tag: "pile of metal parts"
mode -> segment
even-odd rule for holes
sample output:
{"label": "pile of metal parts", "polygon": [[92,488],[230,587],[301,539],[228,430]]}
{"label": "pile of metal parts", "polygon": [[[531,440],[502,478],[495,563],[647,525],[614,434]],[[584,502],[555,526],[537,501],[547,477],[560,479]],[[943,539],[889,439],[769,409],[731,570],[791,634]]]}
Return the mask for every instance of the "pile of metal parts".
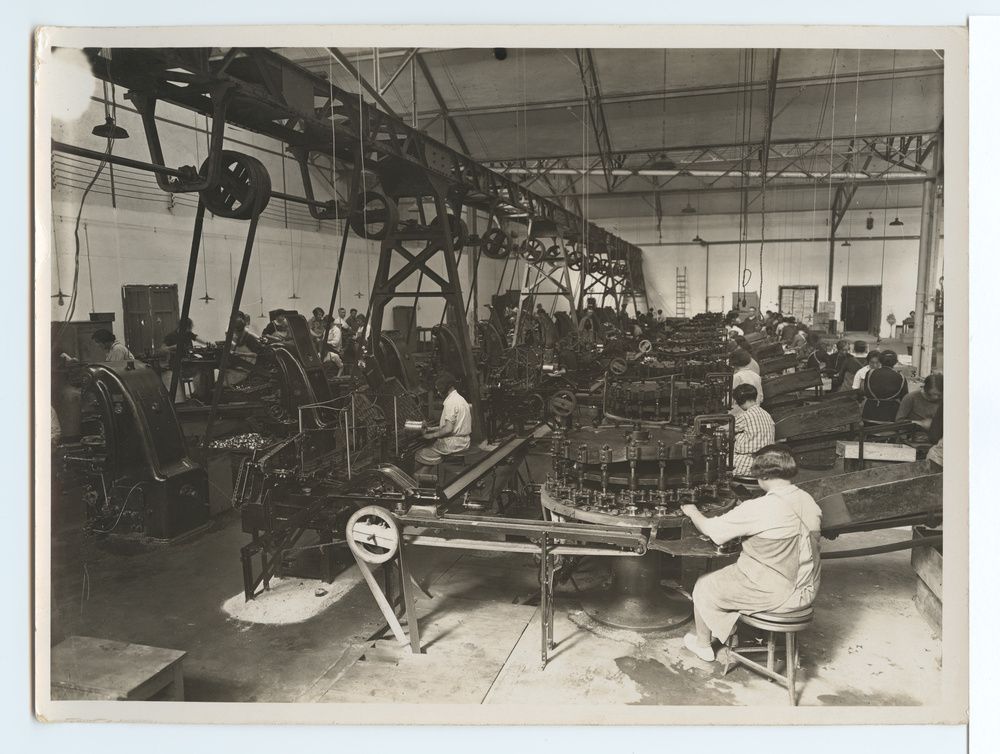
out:
{"label": "pile of metal parts", "polygon": [[211,441],[209,447],[213,449],[224,450],[233,450],[250,451],[259,450],[267,446],[269,442],[268,438],[261,434],[256,432],[248,432],[246,433],[236,434]]}

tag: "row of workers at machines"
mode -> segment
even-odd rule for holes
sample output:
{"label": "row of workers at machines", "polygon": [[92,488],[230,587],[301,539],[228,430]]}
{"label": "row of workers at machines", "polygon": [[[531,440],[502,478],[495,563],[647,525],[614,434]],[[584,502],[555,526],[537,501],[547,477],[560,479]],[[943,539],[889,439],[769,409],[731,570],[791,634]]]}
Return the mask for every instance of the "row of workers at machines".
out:
{"label": "row of workers at machines", "polygon": [[[745,339],[734,335],[730,363],[734,366],[733,412],[736,416],[733,474],[757,480],[762,496],[742,502],[723,516],[706,518],[695,505],[680,506],[698,530],[718,545],[741,538],[738,562],[700,577],[693,591],[695,630],[683,637],[686,648],[705,662],[715,661],[716,643],[727,644],[740,614],[795,611],[812,605],[820,588],[821,564],[819,548],[822,511],[810,495],[793,484],[798,469],[794,455],[783,445],[775,444],[774,421],[758,401],[762,393],[758,364],[753,360]],[[814,341],[807,357],[834,379],[838,390],[862,389],[865,419],[871,423],[909,420],[923,429],[932,445],[926,460],[943,468],[943,376],[937,373],[926,376],[921,390],[909,391],[906,378],[896,370],[898,359],[892,350],[868,351],[865,341],[855,341],[852,354],[847,352],[848,342],[841,340],[830,354]]]}
{"label": "row of workers at machines", "polygon": [[[695,630],[683,637],[686,648],[706,663],[716,660],[716,643],[726,644],[741,613],[795,611],[812,605],[820,587],[821,564],[819,548],[822,512],[812,497],[793,483],[798,471],[794,455],[783,445],[775,444],[774,421],[760,403],[759,374],[756,387],[749,377],[734,386],[733,399],[736,422],[734,475],[755,479],[762,495],[743,502],[722,516],[706,518],[694,504],[681,505],[681,511],[690,518],[695,527],[719,546],[737,538],[742,540],[738,562],[700,577],[693,592]],[[468,448],[473,420],[469,404],[457,390],[455,377],[443,372],[434,386],[444,400],[439,425],[423,435],[430,443],[415,454],[422,471],[440,462],[442,457]],[[940,405],[940,374],[924,383],[923,400]],[[943,466],[940,443],[928,455],[929,460]],[[928,423],[929,432],[940,440],[940,424]],[[751,360],[747,352],[739,349],[746,357],[747,366]],[[881,365],[877,369],[892,369]]]}
{"label": "row of workers at machines", "polygon": [[[939,373],[932,373],[925,378],[922,390],[910,391],[907,378],[898,370],[899,360],[896,352],[890,349],[870,350],[867,342],[859,339],[852,344],[846,340],[840,340],[830,351],[823,345],[818,334],[810,332],[805,348],[797,351],[804,369],[818,369],[822,375],[830,378],[830,392],[860,391],[860,397],[863,402],[862,416],[868,422],[888,422],[909,420],[927,430],[931,421],[939,413],[943,391],[943,376]],[[744,336],[734,335],[729,338],[729,363],[734,370],[733,387],[743,383],[753,384],[763,395],[759,363],[752,357],[750,345]]]}
{"label": "row of workers at machines", "polygon": [[[353,347],[357,340],[365,336],[367,325],[366,317],[355,309],[340,308],[336,317],[325,315],[323,308],[315,307],[308,322],[311,333],[319,348],[326,334],[326,347],[322,348],[324,360],[334,362],[339,369],[343,369],[343,353]],[[259,335],[250,328],[250,316],[240,311],[233,322],[233,348],[245,348],[252,352],[259,352],[264,346],[291,340],[286,317],[289,312],[279,309],[270,312],[270,321]],[[184,353],[195,353],[201,348],[211,348],[212,344],[198,337],[194,330],[194,322],[189,318],[182,318],[176,331],[165,334],[162,351],[169,355],[175,353],[181,345]],[[92,339],[104,353],[104,361],[110,362],[135,360],[134,354],[109,330],[102,328],[93,332]],[[72,357],[61,353],[63,361],[73,361]]]}
{"label": "row of workers at machines", "polygon": [[[349,312],[343,307],[339,308],[337,315],[326,314],[321,307],[315,307],[308,322],[311,335],[324,362],[334,365],[338,375],[342,373],[346,362],[353,362],[357,357],[358,345],[370,334],[366,316],[353,307]],[[235,350],[242,348],[258,354],[265,345],[290,341],[291,337],[287,322],[288,311],[278,309],[270,312],[270,321],[259,335],[251,330],[248,315],[240,312],[234,320],[232,346]]]}
{"label": "row of workers at machines", "polygon": [[[909,421],[920,427],[920,438],[932,445],[927,457],[941,464],[943,455],[943,375],[939,373],[928,374],[919,390],[909,391],[907,379],[895,369],[897,361],[896,354],[890,350],[866,352],[866,343],[858,340],[854,345],[855,353],[846,358],[853,368],[840,373],[840,389],[850,389],[847,385],[859,385],[863,402],[862,418],[869,424]],[[738,347],[730,353],[729,362],[733,368],[732,411],[735,417],[734,462],[733,473],[737,476],[749,476],[755,452],[775,442],[775,425],[772,417],[760,404],[763,394],[758,364],[745,348]]]}

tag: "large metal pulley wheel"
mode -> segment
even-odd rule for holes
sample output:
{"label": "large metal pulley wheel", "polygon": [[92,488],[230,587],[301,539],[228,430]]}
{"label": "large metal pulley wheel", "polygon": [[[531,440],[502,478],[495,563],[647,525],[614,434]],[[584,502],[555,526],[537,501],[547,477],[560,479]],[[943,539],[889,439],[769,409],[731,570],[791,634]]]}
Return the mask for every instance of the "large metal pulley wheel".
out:
{"label": "large metal pulley wheel", "polygon": [[481,244],[482,253],[486,256],[493,259],[504,259],[508,257],[510,253],[510,245],[508,236],[501,228],[493,228],[486,232],[483,237]]}
{"label": "large metal pulley wheel", "polygon": [[584,253],[574,250],[569,252],[567,259],[567,264],[570,269],[575,271],[579,271],[583,268],[584,260]]}
{"label": "large metal pulley wheel", "polygon": [[346,541],[353,554],[359,559],[370,564],[382,564],[392,559],[398,552],[400,537],[398,525],[386,509],[376,506],[366,506],[356,511],[349,519],[346,526]]}
{"label": "large metal pulley wheel", "polygon": [[356,234],[368,240],[384,240],[395,228],[398,222],[398,209],[394,200],[374,191],[361,192],[354,200],[349,217],[349,225]]}
{"label": "large metal pulley wheel", "polygon": [[[466,242],[468,235],[468,230],[466,224],[461,218],[451,214],[446,214],[445,218],[451,230],[452,240],[452,250],[456,252],[462,249]],[[440,223],[440,217],[436,217],[431,223],[431,228],[437,228]]]}
{"label": "large metal pulley wheel", "polygon": [[555,260],[561,257],[562,251],[558,244],[553,244],[546,250],[545,255],[545,259],[550,260]]}
{"label": "large metal pulley wheel", "polygon": [[544,397],[538,393],[532,393],[526,397],[528,408],[528,414],[534,416],[541,416],[545,410],[546,404]]}
{"label": "large metal pulley wheel", "polygon": [[544,243],[537,239],[528,239],[522,248],[523,256],[530,262],[535,263],[540,261],[546,256],[546,249]]}
{"label": "large metal pulley wheel", "polygon": [[647,354],[652,350],[652,343],[647,339],[642,339],[638,344],[638,349],[640,353]]}
{"label": "large metal pulley wheel", "polygon": [[550,412],[555,416],[562,418],[566,418],[572,414],[576,407],[576,397],[574,393],[567,389],[562,389],[553,394],[550,398],[548,404]]}
{"label": "large metal pulley wheel", "polygon": [[[230,219],[248,220],[260,215],[268,204],[271,196],[271,184],[269,172],[257,158],[238,152],[223,149],[222,153],[218,183],[200,192],[200,197],[204,205],[213,215]],[[206,175],[209,168],[209,161],[207,160],[201,165],[201,174]]]}
{"label": "large metal pulley wheel", "polygon": [[619,357],[615,357],[609,362],[608,369],[609,372],[616,376],[623,376],[628,370],[628,365],[625,359]]}

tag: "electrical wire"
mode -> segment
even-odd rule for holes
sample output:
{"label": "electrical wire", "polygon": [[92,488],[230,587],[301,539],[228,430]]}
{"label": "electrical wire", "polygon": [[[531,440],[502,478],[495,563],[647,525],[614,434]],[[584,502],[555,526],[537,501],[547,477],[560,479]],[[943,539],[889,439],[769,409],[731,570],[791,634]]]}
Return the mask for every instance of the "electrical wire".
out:
{"label": "electrical wire", "polygon": [[133,492],[145,482],[141,481],[135,484],[128,492],[122,505],[114,524],[108,529],[104,529],[90,528],[90,531],[101,534],[107,534],[112,532],[119,524],[125,511],[127,510],[129,501]]}
{"label": "electrical wire", "polygon": [[85,222],[84,227],[84,235],[88,268],[89,285],[91,298],[91,313],[96,312],[95,305],[96,307],[94,292],[91,255],[90,251],[88,226]]}
{"label": "electrical wire", "polygon": [[84,191],[79,204],[74,226],[74,272],[70,299],[63,325],[60,330],[59,339],[61,339],[63,331],[74,315],[78,293],[81,247],[79,232],[85,203],[94,185],[108,163],[108,159],[112,152],[113,140],[109,135],[102,160]]}

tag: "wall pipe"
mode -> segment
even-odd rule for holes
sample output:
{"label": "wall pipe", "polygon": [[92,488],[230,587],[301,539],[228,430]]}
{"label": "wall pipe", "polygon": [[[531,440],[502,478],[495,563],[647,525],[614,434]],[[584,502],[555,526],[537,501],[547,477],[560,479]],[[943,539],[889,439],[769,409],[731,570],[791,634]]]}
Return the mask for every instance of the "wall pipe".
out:
{"label": "wall pipe", "polygon": [[[730,240],[694,242],[636,242],[636,244],[644,248],[653,247],[710,246],[738,245],[748,243],[753,244],[762,243],[761,239],[750,239],[742,241],[738,239]],[[856,241],[860,242],[869,241],[874,242],[904,240],[920,240],[920,235],[911,234],[909,235],[883,236],[838,236],[837,241]],[[784,238],[771,238],[763,239],[763,243],[767,244],[780,243],[826,243],[830,240],[828,236],[820,237]]]}

